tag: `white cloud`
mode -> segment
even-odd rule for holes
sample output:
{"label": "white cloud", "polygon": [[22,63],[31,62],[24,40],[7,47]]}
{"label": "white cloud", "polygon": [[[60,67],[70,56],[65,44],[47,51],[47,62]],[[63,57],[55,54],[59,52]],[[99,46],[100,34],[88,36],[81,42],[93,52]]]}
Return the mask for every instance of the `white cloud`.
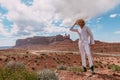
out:
{"label": "white cloud", "polygon": [[57,27],[49,26],[51,27],[46,27],[45,29],[46,33],[54,33],[65,32],[66,32],[66,33],[70,30],[63,27]]}
{"label": "white cloud", "polygon": [[63,20],[63,25],[69,25],[67,24],[72,25],[68,23],[74,23],[75,20],[79,18],[82,18],[87,20],[103,13],[113,8],[117,5],[120,4],[120,0],[58,0],[60,1],[56,0],[55,4],[54,4],[56,7],[56,11],[61,17],[64,21]]}
{"label": "white cloud", "polygon": [[[22,1],[19,0],[0,0],[0,2],[1,6],[2,6],[8,10],[8,13],[4,15],[5,17],[14,23],[12,27],[10,32],[5,31],[7,30],[3,27],[5,26],[0,27],[1,34],[8,35],[9,32],[10,37],[11,36],[22,36],[20,37],[27,36],[32,36],[42,32],[48,33],[52,33],[51,34],[55,32],[59,33],[64,32],[70,32],[63,26],[71,26],[74,22],[75,20],[79,18],[83,18],[87,20],[99,15],[113,8],[119,4],[120,4],[120,0],[34,0],[31,6],[28,6],[20,2]],[[60,27],[56,26],[51,23],[53,21],[58,21],[63,20],[61,25],[60,23]]]}
{"label": "white cloud", "polygon": [[9,36],[9,34],[6,29],[5,29],[1,23],[0,24],[0,34],[2,34],[4,36]]}
{"label": "white cloud", "polygon": [[120,31],[115,31],[117,32],[113,32],[116,34],[120,34]]}
{"label": "white cloud", "polygon": [[[39,0],[41,1],[37,0],[34,0],[33,5],[31,6],[26,6],[26,5],[21,3],[20,0],[10,0],[12,1],[7,0],[3,0],[1,1],[0,2],[1,4],[8,9],[8,14],[6,16],[9,20],[13,21],[16,26],[17,30],[15,31],[17,32],[11,31],[13,34],[13,32],[17,34],[18,35],[30,35],[32,33],[43,31],[44,31],[44,28],[49,26],[49,25],[53,26],[50,23],[51,18],[53,17],[53,13],[54,9],[53,10],[51,3],[50,5],[50,0]],[[13,29],[10,30],[12,30],[16,29],[15,28],[13,25]]]}
{"label": "white cloud", "polygon": [[113,18],[117,17],[118,14],[112,14],[108,17]]}
{"label": "white cloud", "polygon": [[[15,33],[19,35],[27,35],[37,32],[44,31],[48,30],[48,32],[54,31],[55,30],[50,30],[45,28],[52,27],[51,29],[55,29],[59,31],[62,31],[60,30],[55,28],[51,23],[54,19],[54,21],[61,20],[63,20],[63,23],[59,26],[71,26],[74,22],[76,19],[80,18],[89,19],[94,17],[109,10],[113,8],[118,4],[120,3],[120,1],[118,0],[91,0],[93,1],[87,0],[53,0],[34,0],[32,5],[30,6],[28,6],[24,4],[22,4],[20,0],[1,0],[0,2],[2,6],[3,6],[8,10],[8,14],[6,14],[7,19],[13,21],[17,28],[16,32]],[[14,30],[15,27],[12,27],[14,28],[10,30]],[[11,31],[12,33],[15,31]]]}

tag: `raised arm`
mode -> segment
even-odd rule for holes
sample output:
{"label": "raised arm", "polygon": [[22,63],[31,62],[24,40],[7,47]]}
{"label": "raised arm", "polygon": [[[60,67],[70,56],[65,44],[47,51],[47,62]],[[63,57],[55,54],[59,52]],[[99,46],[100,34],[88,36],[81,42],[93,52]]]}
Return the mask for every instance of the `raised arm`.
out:
{"label": "raised arm", "polygon": [[76,24],[76,23],[69,29],[74,32],[78,32],[78,30],[76,29],[74,29],[74,27]]}
{"label": "raised arm", "polygon": [[87,27],[87,30],[90,37],[90,44],[95,44],[94,38],[92,33],[90,29]]}

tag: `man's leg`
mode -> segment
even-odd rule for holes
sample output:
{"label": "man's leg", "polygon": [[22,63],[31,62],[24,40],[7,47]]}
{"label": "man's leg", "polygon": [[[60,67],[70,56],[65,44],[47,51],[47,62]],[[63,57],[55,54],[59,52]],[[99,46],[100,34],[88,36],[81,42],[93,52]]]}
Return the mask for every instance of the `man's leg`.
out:
{"label": "man's leg", "polygon": [[85,55],[84,46],[81,44],[79,44],[79,50],[81,55],[82,65],[85,73],[86,71],[87,73],[86,64],[86,60]]}
{"label": "man's leg", "polygon": [[89,46],[88,44],[85,45],[85,49],[88,59],[90,68],[92,72],[93,75],[94,73],[94,68],[92,58]]}

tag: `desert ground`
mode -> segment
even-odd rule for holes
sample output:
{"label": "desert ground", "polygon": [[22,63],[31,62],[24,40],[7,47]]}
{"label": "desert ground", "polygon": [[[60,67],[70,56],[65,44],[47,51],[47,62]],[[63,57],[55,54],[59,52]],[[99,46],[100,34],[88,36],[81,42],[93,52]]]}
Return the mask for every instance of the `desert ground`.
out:
{"label": "desert ground", "polygon": [[120,80],[120,54],[118,53],[114,54],[116,53],[100,53],[92,52],[93,60],[95,68],[95,75],[92,75],[89,69],[89,65],[87,60],[88,71],[86,73],[82,71],[81,60],[81,59],[80,55],[78,51],[65,51],[47,50],[33,50],[15,49],[9,49],[7,50],[0,50],[0,67],[1,67],[6,63],[11,61],[22,62],[25,64],[28,69],[33,71],[37,71],[45,69],[49,69],[52,70],[58,75],[59,79],[60,80]]}

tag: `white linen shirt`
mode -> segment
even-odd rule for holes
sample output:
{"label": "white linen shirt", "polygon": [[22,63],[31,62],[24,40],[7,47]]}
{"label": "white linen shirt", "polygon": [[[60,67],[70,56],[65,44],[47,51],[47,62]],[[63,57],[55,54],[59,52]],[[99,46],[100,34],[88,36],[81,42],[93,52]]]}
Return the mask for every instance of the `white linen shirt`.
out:
{"label": "white linen shirt", "polygon": [[[84,26],[82,29],[81,28],[78,28],[78,29],[73,29],[72,27],[70,30],[78,33],[79,36],[79,43],[88,43],[88,44],[90,43],[90,44],[95,44],[94,39],[91,30],[87,26]],[[89,39],[90,38],[90,39]],[[90,41],[89,41],[90,40]]]}

